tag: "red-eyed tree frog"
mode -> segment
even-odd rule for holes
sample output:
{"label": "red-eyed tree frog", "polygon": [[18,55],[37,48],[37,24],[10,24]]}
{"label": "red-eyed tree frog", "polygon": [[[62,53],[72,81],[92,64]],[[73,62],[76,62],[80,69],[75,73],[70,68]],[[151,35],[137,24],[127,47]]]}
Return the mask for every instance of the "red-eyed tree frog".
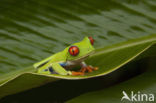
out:
{"label": "red-eyed tree frog", "polygon": [[[87,66],[87,65],[84,61],[88,56],[94,52],[94,46],[93,48],[94,41],[92,37],[85,37],[81,42],[75,43],[69,46],[62,51],[55,54],[39,62],[34,64],[34,66],[37,70],[37,73],[48,74],[52,74],[69,75],[84,75],[84,74],[86,71],[91,72],[98,69],[97,67]],[[71,71],[74,67],[78,66],[79,64],[81,67],[82,68],[78,71]]]}

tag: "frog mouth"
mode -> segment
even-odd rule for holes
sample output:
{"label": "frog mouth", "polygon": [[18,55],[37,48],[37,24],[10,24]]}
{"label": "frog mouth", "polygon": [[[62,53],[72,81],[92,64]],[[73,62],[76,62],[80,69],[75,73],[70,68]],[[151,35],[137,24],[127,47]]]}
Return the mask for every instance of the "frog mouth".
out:
{"label": "frog mouth", "polygon": [[79,58],[75,60],[70,60],[73,62],[78,62],[79,60],[79,62],[83,61],[92,54],[95,52],[93,51],[84,56],[82,56]]}

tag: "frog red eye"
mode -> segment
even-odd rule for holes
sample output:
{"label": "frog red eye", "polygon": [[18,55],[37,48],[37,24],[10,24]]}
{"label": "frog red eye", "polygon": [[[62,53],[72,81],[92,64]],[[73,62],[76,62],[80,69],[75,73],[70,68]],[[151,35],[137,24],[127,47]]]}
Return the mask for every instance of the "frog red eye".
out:
{"label": "frog red eye", "polygon": [[68,51],[69,51],[70,55],[75,56],[79,54],[79,48],[76,46],[71,46]]}
{"label": "frog red eye", "polygon": [[94,44],[94,39],[92,37],[88,37],[92,45]]}

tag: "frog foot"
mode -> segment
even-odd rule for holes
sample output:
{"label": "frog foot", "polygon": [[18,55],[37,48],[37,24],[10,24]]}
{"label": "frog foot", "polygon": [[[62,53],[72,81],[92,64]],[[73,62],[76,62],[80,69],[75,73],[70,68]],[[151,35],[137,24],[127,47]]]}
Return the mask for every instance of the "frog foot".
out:
{"label": "frog foot", "polygon": [[98,67],[92,67],[91,65],[92,70],[95,70],[93,71],[98,70]]}
{"label": "frog foot", "polygon": [[84,73],[82,72],[78,72],[72,71],[72,75],[76,75],[74,76],[80,75],[84,75]]}
{"label": "frog foot", "polygon": [[81,72],[85,73],[86,71],[91,72],[94,70],[98,70],[98,67],[87,66],[82,68],[81,68],[80,72]]}

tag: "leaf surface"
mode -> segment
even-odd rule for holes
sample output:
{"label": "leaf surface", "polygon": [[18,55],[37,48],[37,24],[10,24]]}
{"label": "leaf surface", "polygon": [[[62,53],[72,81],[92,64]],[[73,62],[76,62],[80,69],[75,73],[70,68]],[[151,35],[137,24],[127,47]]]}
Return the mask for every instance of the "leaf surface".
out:
{"label": "leaf surface", "polygon": [[45,84],[49,82],[55,81],[61,79],[73,79],[71,80],[78,79],[85,79],[94,77],[101,76],[105,75],[121,67],[122,66],[135,58],[150,47],[151,47],[154,42],[156,42],[156,34],[149,36],[133,40],[129,40],[129,41],[114,45],[104,48],[96,50],[96,53],[86,60],[87,63],[92,65],[95,66],[99,67],[99,70],[87,74],[83,76],[65,76],[54,74],[56,75],[43,75],[35,73],[33,67],[26,68],[21,71],[16,71],[10,74],[4,75],[0,78],[2,85],[1,83],[0,88],[1,94],[0,92],[0,97],[2,97],[6,95],[18,92],[32,88]]}
{"label": "leaf surface", "polygon": [[[29,0],[25,1],[17,0],[1,0],[0,5],[0,73],[0,97],[3,97],[7,95],[25,90],[42,85],[43,84],[60,79],[81,79],[88,78],[105,75],[117,69],[133,59],[151,46],[155,40],[156,27],[156,20],[155,9],[156,1],[152,0],[139,0],[131,2],[128,0],[72,0],[65,1],[59,0]],[[97,71],[82,77],[62,76],[56,75],[50,76],[46,76],[33,73],[35,71],[31,65],[57,52],[63,50],[67,46],[73,43],[81,40],[85,36],[92,36],[95,40],[95,48],[100,48],[102,49],[97,49],[96,53],[87,60],[88,64],[100,67],[98,71]]]}

